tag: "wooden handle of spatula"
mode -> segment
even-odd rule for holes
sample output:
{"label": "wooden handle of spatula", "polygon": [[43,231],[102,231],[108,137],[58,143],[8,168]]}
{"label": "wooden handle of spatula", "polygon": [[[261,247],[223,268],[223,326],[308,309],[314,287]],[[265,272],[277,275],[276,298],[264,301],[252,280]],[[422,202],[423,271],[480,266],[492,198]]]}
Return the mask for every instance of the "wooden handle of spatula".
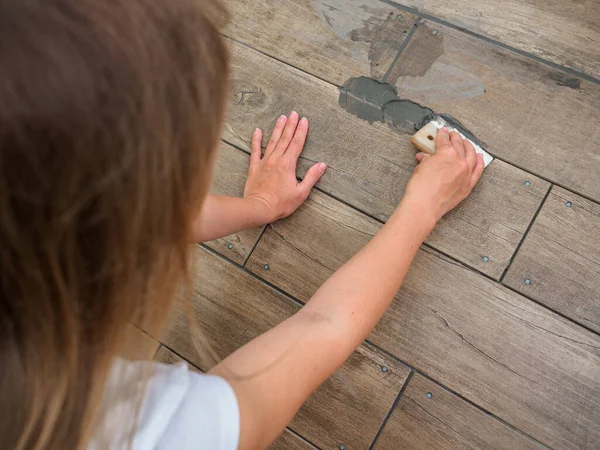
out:
{"label": "wooden handle of spatula", "polygon": [[435,154],[436,145],[435,143],[439,129],[431,122],[424,126],[415,134],[411,138],[411,142],[421,151],[430,154]]}

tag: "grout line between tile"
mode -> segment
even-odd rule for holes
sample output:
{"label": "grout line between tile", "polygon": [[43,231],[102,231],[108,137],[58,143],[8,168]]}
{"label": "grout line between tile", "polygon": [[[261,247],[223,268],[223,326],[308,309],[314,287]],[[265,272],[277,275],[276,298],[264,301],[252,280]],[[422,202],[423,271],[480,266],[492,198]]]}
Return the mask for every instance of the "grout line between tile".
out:
{"label": "grout line between tile", "polygon": [[153,362],[160,351],[161,347],[163,347],[163,344],[159,341],[157,340],[158,345],[156,350],[152,356],[152,360]]}
{"label": "grout line between tile", "polygon": [[291,433],[298,437],[300,439],[314,448],[318,450],[321,450],[321,448],[316,445],[306,438],[288,426],[288,427],[285,428]]}
{"label": "grout line between tile", "polygon": [[456,397],[474,407],[478,410],[494,419],[531,440],[531,441],[541,445],[545,448],[551,448],[543,443],[497,416],[476,403],[465,397],[461,394],[448,387],[420,370],[410,365],[388,351],[369,341],[366,341],[382,353],[409,368],[416,374],[425,378]]}
{"label": "grout line between tile", "polygon": [[[600,205],[600,199],[595,199],[588,195],[541,174],[533,170],[520,165],[486,149],[496,159],[510,165],[527,173],[555,185],[595,203]],[[255,51],[267,57],[289,66],[321,81],[340,88],[341,86],[337,84],[319,77],[313,74],[257,49],[243,42],[237,40],[233,38],[227,37],[229,39]],[[420,14],[410,8],[399,5],[390,0],[377,0],[397,7],[403,10],[416,14]],[[487,40],[489,39],[467,31],[459,27],[448,24],[451,27],[483,39]],[[250,152],[223,138],[222,141],[237,148],[245,153],[250,154]],[[600,84],[600,80],[595,80],[596,84]],[[383,79],[390,75],[387,72]],[[567,70],[565,67],[560,70]],[[429,20],[428,17],[422,17]],[[415,27],[410,31],[413,32]],[[496,41],[489,41],[493,43]]]}
{"label": "grout line between tile", "polygon": [[382,433],[390,418],[397,406],[400,401],[402,396],[410,382],[415,371],[411,369],[411,370],[404,383],[400,391],[394,401],[391,407],[384,418],[382,422],[368,449],[369,450],[373,450],[374,446],[376,445],[377,441]]}
{"label": "grout line between tile", "polygon": [[418,18],[408,33],[401,45],[397,53],[388,69],[382,79],[383,82],[387,82],[388,78],[403,52],[407,47],[410,42],[412,37],[417,29],[420,21]]}
{"label": "grout line between tile", "polygon": [[[490,153],[495,159],[518,169],[526,173],[570,192],[596,204],[600,205],[600,198],[596,199],[573,188],[567,186],[557,181],[547,177],[539,173],[510,161],[496,154]],[[338,198],[333,195],[328,193],[317,186],[316,188],[339,201],[376,220],[383,223],[383,221],[365,212],[343,200]],[[240,147],[234,143],[222,138],[221,140],[227,144],[249,155],[250,155],[250,152]]]}
{"label": "grout line between tile", "polygon": [[[408,368],[415,373],[424,377],[454,395],[458,398],[465,401],[474,407],[498,421],[525,436],[534,442],[548,448],[546,445],[519,429],[477,404],[461,395],[461,394],[444,385],[427,374],[412,366],[395,355],[384,349],[367,338],[363,343],[371,346],[400,364]],[[243,271],[260,282],[271,288],[299,306],[303,307],[305,303],[269,282],[212,249],[201,244],[201,246],[211,253]]]}
{"label": "grout line between tile", "polygon": [[408,7],[400,4],[392,0],[378,0],[381,2],[417,16],[423,19],[457,30],[463,33],[482,40],[504,49],[544,64],[553,68],[596,84],[600,84],[600,79],[596,78],[581,71],[570,68],[540,57],[532,53],[525,51],[483,35],[479,34],[435,16],[422,12],[415,8]]}
{"label": "grout line between tile", "polygon": [[[587,325],[580,323],[558,311],[522,292],[503,283],[497,279],[485,273],[478,269],[467,264],[453,256],[425,242],[422,246],[432,250],[449,259],[453,262],[495,283],[497,283],[511,291],[518,294],[544,308],[559,316],[567,321],[583,328],[595,335],[600,335],[600,333]],[[316,186],[312,189],[314,189],[347,206],[371,219],[376,221],[382,225],[386,222],[354,206],[346,201],[335,196]],[[270,283],[244,268],[245,267],[239,266],[274,289],[286,295],[288,295],[276,286]],[[208,250],[221,256],[228,261],[233,262],[223,255],[210,248],[206,247]],[[243,152],[246,152],[233,144],[229,144]],[[567,191],[577,194],[563,187]],[[552,185],[562,187],[561,185],[554,184]],[[593,202],[598,203],[591,199],[587,199]],[[304,303],[297,301],[302,306]]]}
{"label": "grout line between tile", "polygon": [[553,185],[551,183],[548,189],[539,205],[526,229],[524,232],[513,253],[498,281],[503,284],[503,281],[509,269],[512,264],[531,229],[534,224],[544,205],[552,189]]}
{"label": "grout line between tile", "polygon": [[[176,351],[169,346],[161,342],[160,341],[159,351],[161,346],[162,347],[163,347],[184,361],[192,367],[196,369],[202,373],[207,373],[199,367],[189,361]],[[158,350],[157,353],[158,355]]]}
{"label": "grout line between tile", "polygon": [[222,33],[222,36],[229,40],[259,53],[267,57],[275,60],[281,63],[289,66],[301,72],[317,79],[323,82],[340,88],[341,86],[331,81],[325,79],[319,76],[309,72],[288,62],[256,48],[249,44],[239,40],[231,36],[226,35]]}
{"label": "grout line between tile", "polygon": [[245,258],[241,266],[245,268],[246,264],[250,258],[255,249],[265,232],[269,224],[265,224],[262,228],[255,241],[252,247]]}
{"label": "grout line between tile", "polygon": [[223,255],[217,251],[209,247],[204,244],[199,244],[202,248],[208,251],[214,255],[226,261],[247,274],[258,281],[284,296],[298,305],[298,306],[302,307],[306,304],[298,299],[290,295],[286,292],[280,288],[266,280],[262,278],[258,275]]}

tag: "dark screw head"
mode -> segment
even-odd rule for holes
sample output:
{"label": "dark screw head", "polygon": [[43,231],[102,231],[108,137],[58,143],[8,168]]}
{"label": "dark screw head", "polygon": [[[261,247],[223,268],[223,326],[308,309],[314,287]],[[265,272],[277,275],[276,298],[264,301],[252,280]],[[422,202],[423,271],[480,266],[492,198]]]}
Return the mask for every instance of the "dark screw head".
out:
{"label": "dark screw head", "polygon": [[269,270],[270,268],[271,267],[267,264],[266,264],[263,266],[265,270]]}
{"label": "dark screw head", "polygon": [[488,256],[484,256],[483,259],[483,261],[487,263],[489,261],[489,257]]}
{"label": "dark screw head", "polygon": [[530,280],[532,279],[525,279],[525,283],[526,285],[530,285],[532,281]]}
{"label": "dark screw head", "polygon": [[341,450],[345,450],[345,446],[344,445],[340,445],[339,448]]}
{"label": "dark screw head", "polygon": [[531,182],[530,181],[526,181],[525,180],[524,185],[527,187],[531,186]]}
{"label": "dark screw head", "polygon": [[381,368],[382,372],[386,373],[384,372],[388,372],[388,368],[384,366]]}
{"label": "dark screw head", "polygon": [[229,248],[227,249],[233,249],[233,244],[229,243],[227,247]]}
{"label": "dark screw head", "polygon": [[429,392],[426,394],[427,398],[431,399],[433,395],[431,394],[433,393]]}
{"label": "dark screw head", "polygon": [[572,203],[569,201],[567,201],[566,204],[567,207],[572,207]]}

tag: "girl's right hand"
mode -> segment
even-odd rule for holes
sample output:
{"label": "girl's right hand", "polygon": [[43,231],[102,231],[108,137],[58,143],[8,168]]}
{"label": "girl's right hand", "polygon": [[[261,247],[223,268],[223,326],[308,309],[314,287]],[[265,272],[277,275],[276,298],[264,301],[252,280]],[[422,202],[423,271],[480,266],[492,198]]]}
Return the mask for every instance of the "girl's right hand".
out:
{"label": "girl's right hand", "polygon": [[403,202],[418,206],[418,210],[425,214],[432,215],[428,217],[435,223],[468,196],[482,175],[484,167],[484,161],[482,155],[477,154],[473,146],[468,140],[464,139],[456,132],[449,133],[447,128],[442,128],[438,133],[436,141],[436,151],[434,155],[418,153],[416,159],[420,162],[408,184]]}

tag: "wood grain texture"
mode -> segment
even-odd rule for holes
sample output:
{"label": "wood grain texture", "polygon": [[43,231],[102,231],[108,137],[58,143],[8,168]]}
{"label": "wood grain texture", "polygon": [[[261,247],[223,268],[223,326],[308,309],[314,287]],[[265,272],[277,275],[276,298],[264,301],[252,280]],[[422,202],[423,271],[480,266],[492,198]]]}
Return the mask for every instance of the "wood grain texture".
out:
{"label": "wood grain texture", "polygon": [[318,449],[306,441],[299,437],[294,433],[287,429],[282,433],[282,434],[269,448],[269,450],[318,450]]}
{"label": "wood grain texture", "polygon": [[600,41],[600,3],[595,0],[586,0],[566,2],[559,0],[513,0],[498,2],[493,1],[463,0],[427,1],[423,0],[399,0],[397,3],[414,8],[468,30],[501,42],[561,65],[583,72],[600,79],[600,58],[598,58],[598,45]]}
{"label": "wood grain texture", "polygon": [[163,345],[161,345],[157,352],[154,358],[155,361],[165,364],[176,364],[181,362],[185,362],[185,360],[179,356]]}
{"label": "wood grain texture", "polygon": [[[255,127],[271,130],[277,117],[294,109],[309,118],[311,129],[305,151],[299,165],[298,176],[303,176],[307,168],[318,160],[324,162],[329,166],[318,186],[328,193],[381,220],[387,219],[402,198],[406,185],[416,165],[414,148],[410,144],[408,135],[389,128],[381,123],[370,124],[349,114],[338,105],[339,90],[333,86],[249,49],[234,43],[232,47],[233,57],[233,80],[227,124],[225,128],[225,139],[242,148],[249,148],[249,139]],[[487,169],[471,197],[461,204],[459,208],[444,218],[427,241],[440,250],[496,278],[502,274],[549,186],[546,182],[500,161],[494,161]],[[256,94],[241,95],[241,87]],[[525,186],[524,181],[530,181],[532,186]]]}
{"label": "wood grain texture", "polygon": [[[486,149],[491,153],[515,165],[596,200],[600,200],[600,149],[597,144],[600,134],[600,85],[579,79],[455,30],[427,22],[420,25],[392,71],[389,80],[398,88],[398,94],[436,110],[453,115],[484,142]],[[436,59],[422,57],[431,54],[439,55]]]}
{"label": "wood grain texture", "polygon": [[[308,301],[315,291],[321,285],[340,267],[347,261],[374,236],[381,227],[380,223],[366,216],[320,192],[314,190],[309,199],[289,218],[278,221],[270,225],[249,259],[246,268],[304,302]],[[265,271],[265,264],[270,268]]]}
{"label": "wood grain texture", "polygon": [[232,20],[225,34],[289,64],[335,84],[342,85],[348,78],[365,75],[381,79],[389,68],[416,19],[413,15],[375,0],[226,0],[227,5],[232,14]]}
{"label": "wood grain texture", "polygon": [[[600,338],[512,291],[425,247],[418,254],[402,288],[390,308],[370,336],[372,342],[538,440],[552,447],[594,449],[600,444]],[[314,196],[291,217],[274,224],[264,235],[248,262],[248,268],[302,301],[307,300],[334,271],[360,249],[375,231],[376,224],[344,205],[331,206],[332,201],[318,200]],[[264,270],[263,264],[269,264],[269,270]]]}
{"label": "wood grain texture", "polygon": [[[250,156],[226,143],[222,143],[219,150],[218,156],[213,174],[213,180],[210,192],[217,195],[221,195],[239,197],[243,197],[244,189],[247,177]],[[243,230],[237,233],[215,240],[206,243],[206,245],[212,248],[238,264],[242,264],[245,260],[252,248],[261,231],[261,226],[249,229]]]}
{"label": "wood grain texture", "polygon": [[[310,397],[289,427],[320,447],[335,449],[342,445],[349,449],[367,449],[408,376],[409,369],[368,345],[361,345],[343,366]],[[224,357],[253,338],[284,320],[300,308],[297,304],[250,275],[203,249],[198,249],[197,284],[194,295],[194,316],[209,345],[213,348],[219,357]],[[177,353],[203,370],[207,370],[213,364],[210,358],[198,353],[193,344],[185,308],[180,301],[174,310],[162,342]],[[381,371],[383,366],[389,370]]]}
{"label": "wood grain texture", "polygon": [[158,350],[154,359],[157,362],[170,365],[184,362],[188,364],[190,369],[197,372],[202,373],[201,371],[188,361],[187,361],[163,345],[160,345],[160,348]]}
{"label": "wood grain texture", "polygon": [[[558,187],[553,187],[551,192],[532,227],[505,278],[503,282],[541,303],[600,333],[600,205],[585,199]],[[526,279],[531,280],[531,284],[525,284]]]}
{"label": "wood grain texture", "polygon": [[159,343],[154,339],[133,325],[128,325],[127,327],[125,339],[125,344],[120,356],[130,360],[152,360],[159,347]]}
{"label": "wood grain texture", "polygon": [[421,450],[466,449],[529,450],[547,448],[505,424],[422,376],[414,374],[373,449],[375,450],[393,450],[402,449]]}

